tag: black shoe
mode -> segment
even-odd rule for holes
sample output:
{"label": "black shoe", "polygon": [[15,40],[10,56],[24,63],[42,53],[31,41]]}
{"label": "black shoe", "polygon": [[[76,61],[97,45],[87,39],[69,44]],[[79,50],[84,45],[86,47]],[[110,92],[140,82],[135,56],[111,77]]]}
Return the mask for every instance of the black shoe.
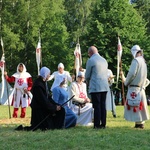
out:
{"label": "black shoe", "polygon": [[116,118],[116,114],[114,114],[113,117]]}
{"label": "black shoe", "polygon": [[144,129],[144,124],[140,124],[140,127],[138,128]]}
{"label": "black shoe", "polygon": [[24,130],[23,126],[21,125],[16,128],[14,129],[18,131]]}
{"label": "black shoe", "polygon": [[102,125],[98,126],[94,126],[94,129],[105,129],[106,127]]}
{"label": "black shoe", "polygon": [[139,128],[144,129],[144,124],[135,124],[135,127],[133,128]]}
{"label": "black shoe", "polygon": [[100,126],[94,126],[94,129],[100,129]]}
{"label": "black shoe", "polygon": [[139,128],[139,124],[135,124],[134,128]]}
{"label": "black shoe", "polygon": [[104,125],[100,125],[100,129],[105,129],[107,127]]}

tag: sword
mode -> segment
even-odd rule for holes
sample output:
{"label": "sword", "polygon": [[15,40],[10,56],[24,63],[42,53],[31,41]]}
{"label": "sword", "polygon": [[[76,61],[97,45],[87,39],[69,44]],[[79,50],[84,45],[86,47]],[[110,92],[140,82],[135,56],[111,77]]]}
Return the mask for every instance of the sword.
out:
{"label": "sword", "polygon": [[62,107],[72,99],[75,95],[74,94],[71,98],[59,106],[61,106]]}
{"label": "sword", "polygon": [[28,98],[32,99],[32,98],[29,93],[29,91],[26,93],[24,91],[23,89],[19,89],[23,95],[24,99],[25,98],[25,94],[26,94],[27,94]]}

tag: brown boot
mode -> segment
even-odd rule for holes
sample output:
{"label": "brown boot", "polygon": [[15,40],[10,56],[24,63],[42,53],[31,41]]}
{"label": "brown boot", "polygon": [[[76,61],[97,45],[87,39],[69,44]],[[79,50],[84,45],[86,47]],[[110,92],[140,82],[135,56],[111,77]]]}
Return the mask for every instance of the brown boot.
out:
{"label": "brown boot", "polygon": [[17,118],[18,112],[18,108],[14,108],[13,114],[13,118]]}
{"label": "brown boot", "polygon": [[21,113],[20,117],[23,118],[25,118],[26,111],[26,107],[22,108],[21,109]]}

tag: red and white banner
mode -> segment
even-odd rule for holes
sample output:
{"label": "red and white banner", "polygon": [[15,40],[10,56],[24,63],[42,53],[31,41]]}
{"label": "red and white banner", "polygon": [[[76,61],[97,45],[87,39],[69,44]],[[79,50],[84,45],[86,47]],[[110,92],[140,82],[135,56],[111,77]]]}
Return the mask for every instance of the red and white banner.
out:
{"label": "red and white banner", "polygon": [[75,58],[75,63],[76,77],[77,77],[79,70],[79,69],[82,65],[82,58],[81,53],[80,44],[78,43],[77,42],[76,47],[74,52]]}
{"label": "red and white banner", "polygon": [[121,42],[119,36],[118,39],[118,44],[117,57],[117,79],[116,83],[117,81],[117,87],[118,85],[119,76],[120,70],[120,65],[122,54],[122,47]]}
{"label": "red and white banner", "polygon": [[[5,79],[4,76],[4,67],[5,59],[4,54],[3,52],[0,62],[1,76],[2,80],[1,85],[2,83],[1,89],[1,93],[0,98],[2,99],[4,92]],[[1,43],[2,51],[4,51],[4,46],[3,41],[1,36]]]}
{"label": "red and white banner", "polygon": [[39,39],[36,50],[36,59],[38,72],[38,76],[40,74],[39,71],[40,71],[41,57],[41,40],[39,36]]}

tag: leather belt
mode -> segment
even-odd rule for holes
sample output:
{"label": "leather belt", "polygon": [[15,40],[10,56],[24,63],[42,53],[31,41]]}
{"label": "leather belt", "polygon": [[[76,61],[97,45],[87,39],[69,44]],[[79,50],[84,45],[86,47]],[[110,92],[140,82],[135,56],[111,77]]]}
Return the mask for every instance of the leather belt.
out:
{"label": "leather belt", "polygon": [[130,87],[141,87],[138,85],[130,85]]}

